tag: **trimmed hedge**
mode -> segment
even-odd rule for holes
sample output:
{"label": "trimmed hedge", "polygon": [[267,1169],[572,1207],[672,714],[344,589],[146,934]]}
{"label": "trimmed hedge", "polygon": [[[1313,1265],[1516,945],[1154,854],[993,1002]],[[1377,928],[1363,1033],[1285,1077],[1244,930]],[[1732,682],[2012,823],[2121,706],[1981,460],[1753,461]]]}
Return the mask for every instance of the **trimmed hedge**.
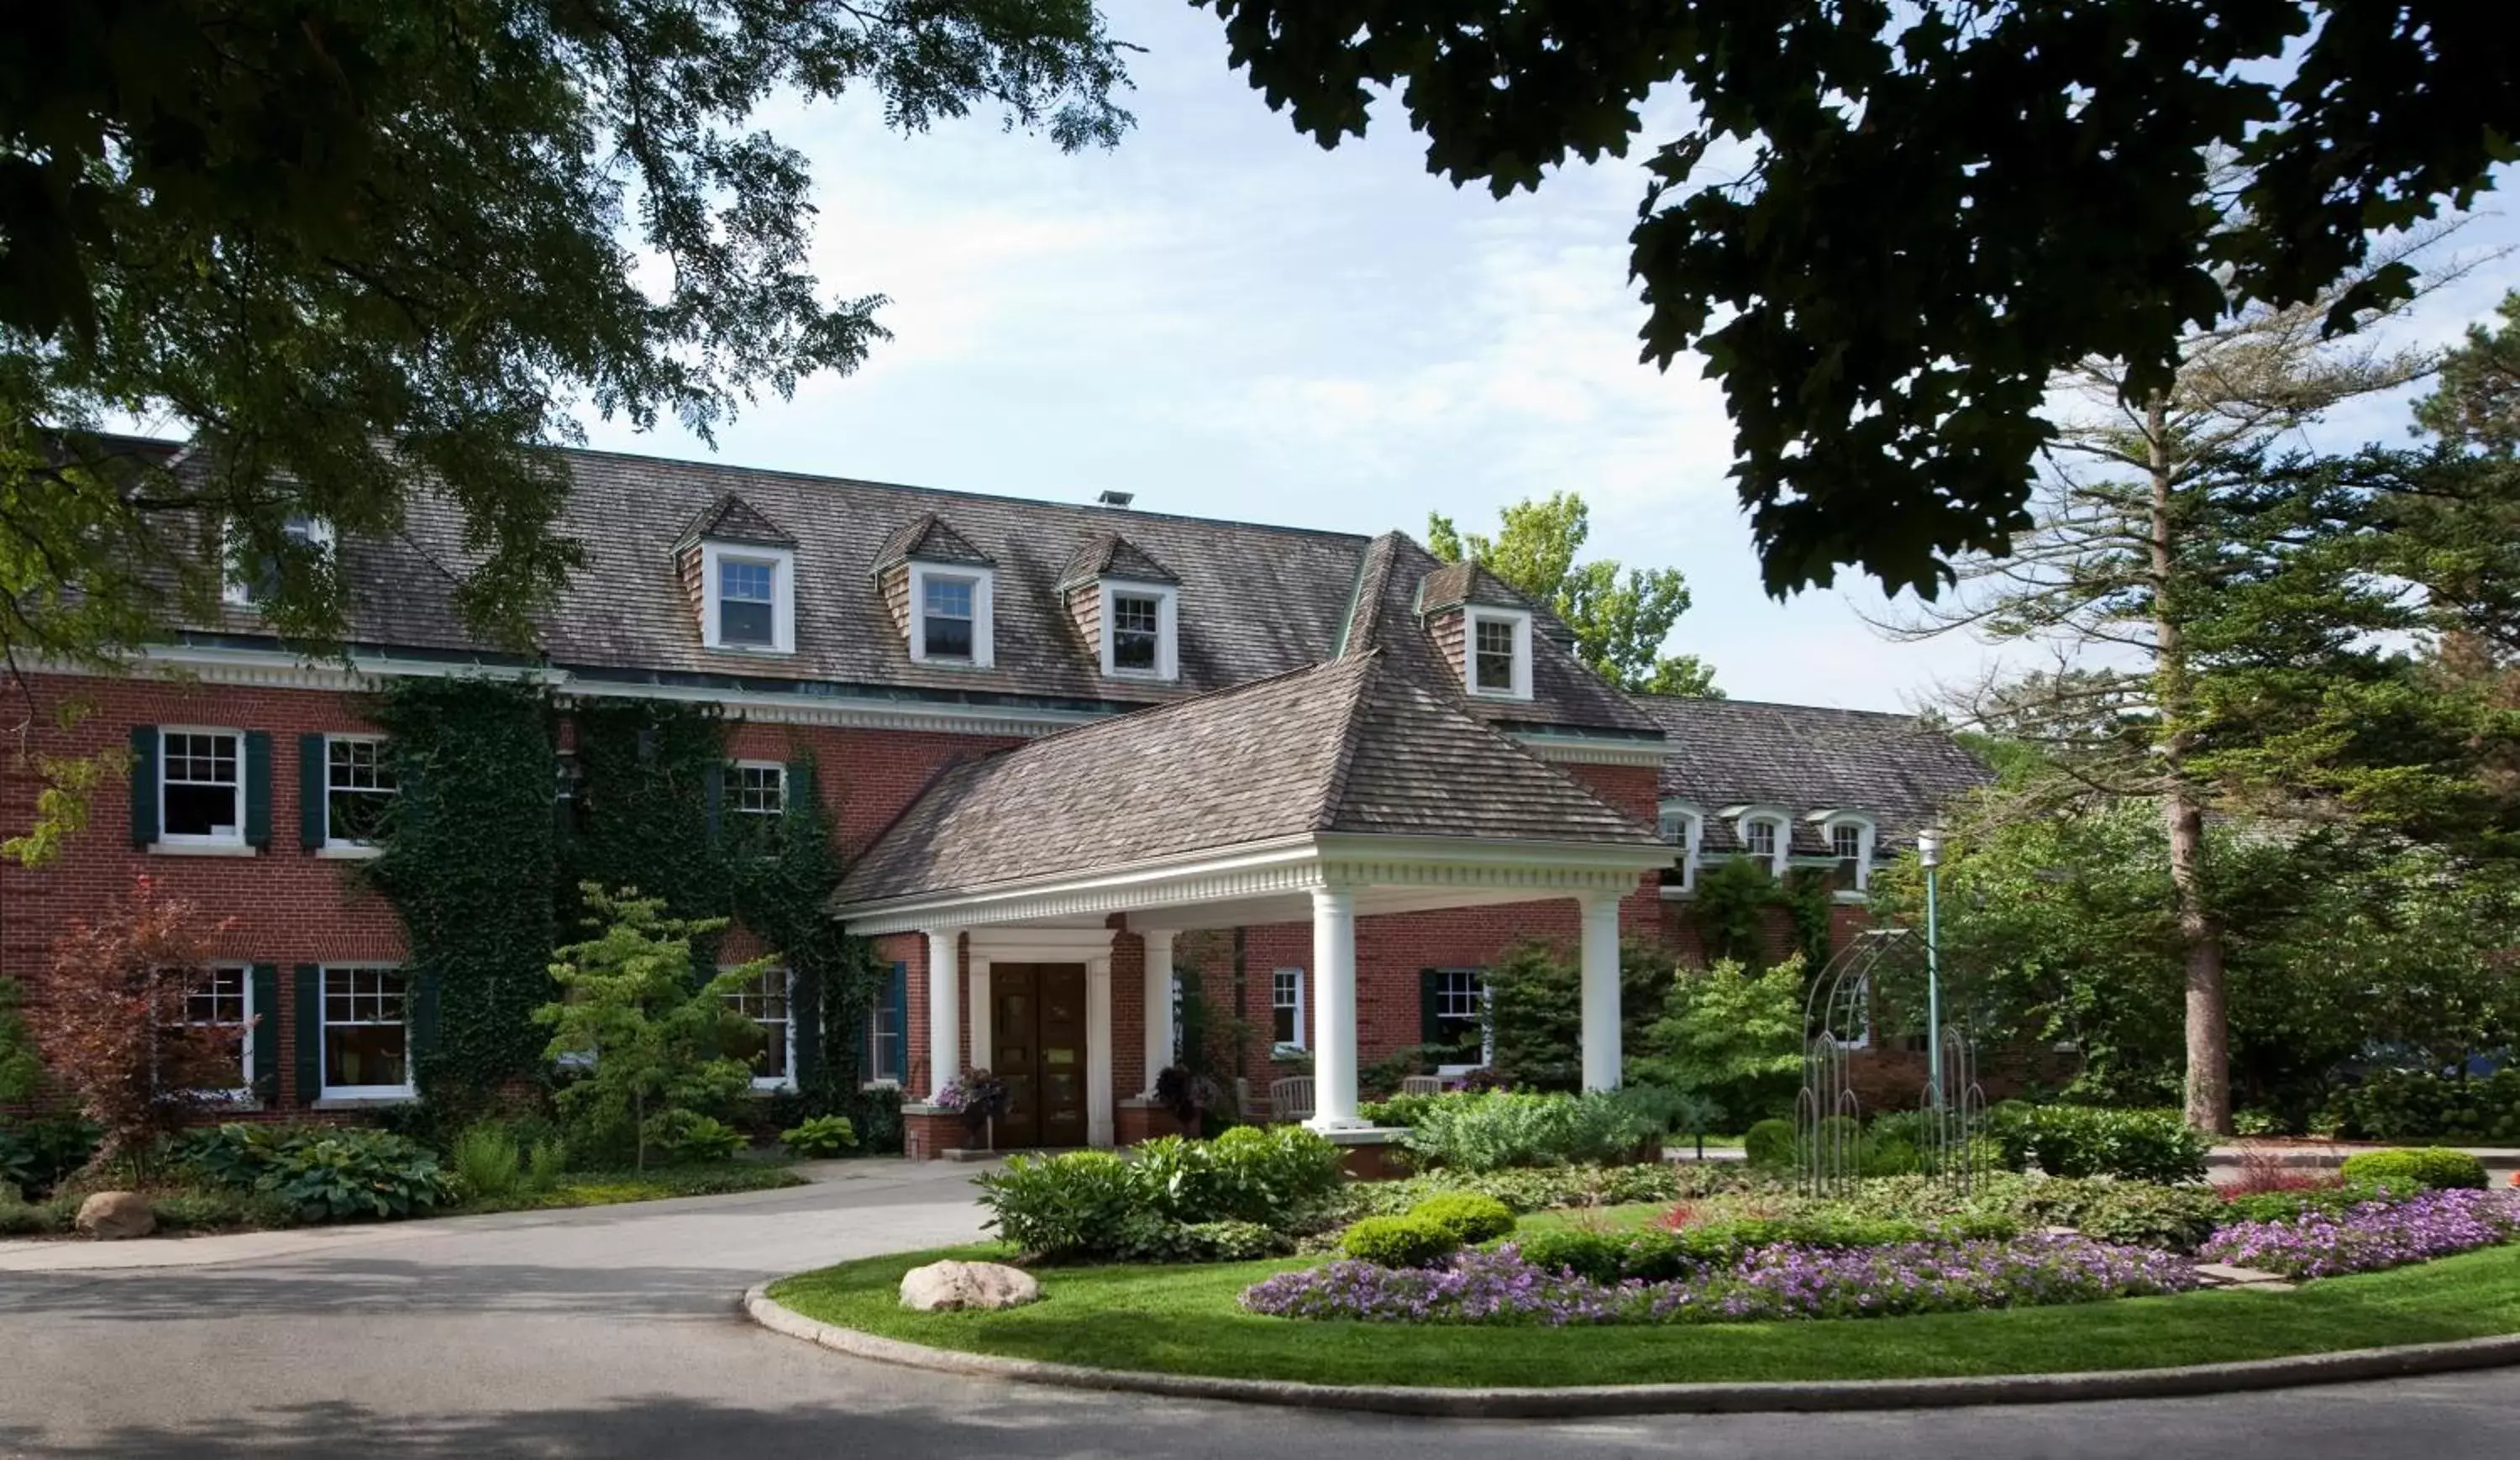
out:
{"label": "trimmed hedge", "polygon": [[1440,1261],[1460,1250],[1462,1243],[1452,1231],[1432,1219],[1415,1215],[1368,1217],[1350,1227],[1341,1239],[1341,1250],[1348,1257],[1387,1267],[1424,1267]]}
{"label": "trimmed hedge", "polygon": [[2483,1189],[2489,1184],[2483,1163],[2473,1156],[2450,1148],[2422,1148],[2366,1152],[2350,1157],[2342,1163],[2342,1173],[2348,1182],[2407,1181],[2431,1189]]}
{"label": "trimmed hedge", "polygon": [[1491,1196],[1468,1192],[1449,1192],[1428,1198],[1408,1210],[1407,1216],[1432,1222],[1448,1231],[1461,1246],[1500,1239],[1513,1232],[1518,1222],[1513,1212],[1502,1202]]}
{"label": "trimmed hedge", "polygon": [[2063,1105],[2038,1107],[2006,1106],[1990,1113],[1988,1126],[2007,1168],[2020,1172],[2034,1161],[2048,1175],[2063,1177],[2114,1176],[2122,1179],[2171,1184],[2203,1180],[2212,1137],[2189,1126],[2178,1113]]}

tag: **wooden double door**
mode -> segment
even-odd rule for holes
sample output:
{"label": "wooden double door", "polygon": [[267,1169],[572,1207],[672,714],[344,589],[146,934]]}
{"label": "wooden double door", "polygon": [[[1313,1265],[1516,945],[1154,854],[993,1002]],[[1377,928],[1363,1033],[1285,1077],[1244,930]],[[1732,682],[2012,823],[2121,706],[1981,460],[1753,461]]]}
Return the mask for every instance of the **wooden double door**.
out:
{"label": "wooden double door", "polygon": [[1087,1142],[1087,974],[1084,964],[992,964],[990,968],[991,1032],[990,1071],[1005,1081],[1011,1094],[1010,1110],[996,1121],[995,1140],[1000,1149],[1030,1147],[1083,1147]]}

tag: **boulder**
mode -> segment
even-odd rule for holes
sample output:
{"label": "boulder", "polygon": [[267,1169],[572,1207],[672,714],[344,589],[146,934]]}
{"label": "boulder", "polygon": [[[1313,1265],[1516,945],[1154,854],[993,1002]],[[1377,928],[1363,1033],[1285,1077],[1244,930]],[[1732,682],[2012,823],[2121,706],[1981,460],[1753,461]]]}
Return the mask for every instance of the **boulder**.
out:
{"label": "boulder", "polygon": [[106,1191],[87,1196],[75,1215],[74,1224],[78,1231],[102,1240],[115,1240],[144,1237],[154,1232],[157,1224],[150,1203],[141,1195],[125,1191]]}
{"label": "boulder", "polygon": [[1010,1308],[1039,1300],[1042,1295],[1038,1281],[1019,1269],[998,1263],[943,1260],[913,1269],[905,1274],[900,1284],[900,1302],[906,1307],[922,1311]]}

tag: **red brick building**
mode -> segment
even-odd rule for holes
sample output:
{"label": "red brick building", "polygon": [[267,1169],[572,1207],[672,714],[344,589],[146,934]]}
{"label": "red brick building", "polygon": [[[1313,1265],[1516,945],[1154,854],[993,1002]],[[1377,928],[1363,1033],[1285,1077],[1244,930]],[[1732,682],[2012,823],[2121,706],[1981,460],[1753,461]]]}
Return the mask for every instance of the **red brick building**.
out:
{"label": "red brick building", "polygon": [[[1622,937],[1690,943],[1681,916],[1697,865],[1732,854],[1840,867],[1851,916],[1869,868],[1981,769],[1903,717],[1625,697],[1580,665],[1565,626],[1479,568],[1439,563],[1402,534],[1365,537],[577,452],[563,530],[585,558],[528,658],[474,643],[457,616],[444,564],[465,554],[452,509],[425,499],[393,541],[336,540],[320,523],[299,529],[336,560],[353,595],[346,657],[309,661],[270,634],[246,583],[122,676],[35,672],[26,684],[40,710],[79,707],[31,748],[50,756],[127,751],[131,766],[54,866],[0,865],[0,965],[41,1019],[47,951],[70,919],[100,916],[143,873],[225,921],[197,1018],[246,1024],[238,1086],[269,1110],[353,1109],[411,1098],[421,975],[396,910],[356,876],[395,779],[362,697],[413,674],[528,679],[555,697],[564,756],[571,707],[631,697],[716,706],[726,720],[725,815],[779,811],[808,786],[830,818],[844,870],[830,909],[895,968],[863,1034],[863,1077],[901,1086],[922,1150],[960,1140],[923,1103],[961,1072],[986,1065],[1017,1087],[1001,1144],[1108,1144],[1149,1128],[1152,1074],[1174,1059],[1175,962],[1199,965],[1204,1002],[1249,1022],[1254,1089],[1301,1063],[1314,1081],[1281,1100],[1328,1130],[1355,1123],[1359,1066],[1431,1039],[1476,1044],[1482,967],[1518,936],[1561,938],[1584,962],[1587,1081],[1618,1078],[1616,955]],[[769,1034],[759,1084],[795,1078],[798,1026],[822,1006],[776,977],[744,1001]],[[37,781],[20,764],[0,784],[0,831],[30,821]],[[762,951],[739,931],[724,956]]]}

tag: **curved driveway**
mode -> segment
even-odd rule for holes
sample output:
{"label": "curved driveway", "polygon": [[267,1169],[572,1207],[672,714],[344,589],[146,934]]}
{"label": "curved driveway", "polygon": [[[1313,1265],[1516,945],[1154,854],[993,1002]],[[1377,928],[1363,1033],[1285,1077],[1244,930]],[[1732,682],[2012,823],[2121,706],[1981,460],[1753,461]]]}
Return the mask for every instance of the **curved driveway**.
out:
{"label": "curved driveway", "polygon": [[824,1183],[786,1191],[581,1210],[109,1247],[0,1244],[0,1456],[289,1457],[323,1455],[830,1457],[989,1456],[1515,1457],[1536,1455],[1848,1456],[1884,1460],[2019,1457],[2491,1456],[2520,1453],[2520,1375],[2489,1374],[2219,1399],[1851,1416],[1678,1417],[1585,1423],[1449,1422],[1287,1411],[985,1384],[858,1362],[756,1329],[736,1315],[736,1295],[761,1277],[853,1256],[957,1240],[978,1231],[962,1167],[840,1163]]}

